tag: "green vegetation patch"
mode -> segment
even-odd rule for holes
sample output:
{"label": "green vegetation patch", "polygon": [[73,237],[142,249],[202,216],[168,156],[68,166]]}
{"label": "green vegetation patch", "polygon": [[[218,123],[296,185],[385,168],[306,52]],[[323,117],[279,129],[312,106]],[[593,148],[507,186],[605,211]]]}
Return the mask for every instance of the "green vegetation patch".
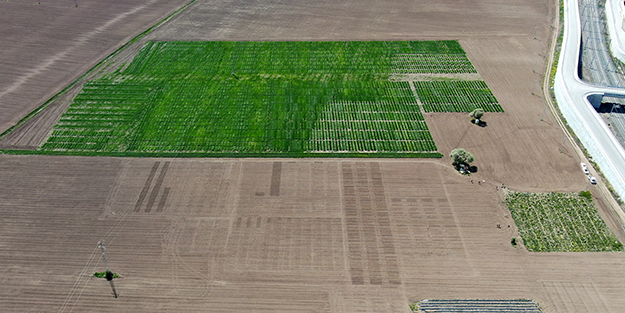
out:
{"label": "green vegetation patch", "polygon": [[399,74],[412,74],[416,73],[421,74],[455,74],[478,73],[464,53],[445,54],[437,53],[433,54],[421,53],[397,53],[392,56],[391,60],[393,67],[393,72]]}
{"label": "green vegetation patch", "polygon": [[484,81],[458,81],[450,80],[448,81],[420,81],[414,82],[418,96],[426,112],[470,112],[477,108],[481,108],[486,112],[503,112],[503,109]]}
{"label": "green vegetation patch", "polygon": [[131,63],[110,74],[87,83],[40,148],[41,153],[128,155],[284,156],[366,156],[397,157],[440,157],[424,119],[418,102],[408,81],[390,81],[391,77],[399,73],[474,73],[475,70],[457,41],[398,42],[148,42]]}
{"label": "green vegetation patch", "polygon": [[530,193],[508,192],[506,202],[519,229],[523,242],[529,251],[542,252],[570,252],[593,251],[623,251],[623,246],[609,229],[599,215],[593,203],[585,197],[572,193]]}
{"label": "green vegetation patch", "polygon": [[[101,278],[107,278],[107,272],[95,272],[94,275],[94,277]],[[116,273],[110,272],[110,278],[119,278],[120,276]]]}

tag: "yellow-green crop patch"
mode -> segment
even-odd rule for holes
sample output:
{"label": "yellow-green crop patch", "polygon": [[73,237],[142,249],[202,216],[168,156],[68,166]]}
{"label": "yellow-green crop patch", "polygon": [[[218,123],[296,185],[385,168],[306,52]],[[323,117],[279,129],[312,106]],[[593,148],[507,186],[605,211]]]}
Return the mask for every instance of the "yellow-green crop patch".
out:
{"label": "yellow-green crop patch", "polygon": [[425,41],[421,42],[148,42],[128,66],[87,83],[39,149],[43,153],[126,155],[286,156],[440,157],[422,114],[422,110],[408,81],[390,81],[393,75],[411,73],[457,74],[476,72],[460,46],[456,41]]}
{"label": "yellow-green crop patch", "polygon": [[426,112],[470,112],[477,108],[481,108],[486,112],[503,112],[503,109],[498,102],[484,81],[476,81],[445,80],[441,81],[420,81],[414,82],[418,96]]}
{"label": "yellow-green crop patch", "polygon": [[506,198],[506,202],[518,227],[525,246],[529,251],[542,252],[615,251],[623,251],[623,247],[601,218],[592,202],[586,198],[576,194],[562,193],[531,193],[509,192]]}

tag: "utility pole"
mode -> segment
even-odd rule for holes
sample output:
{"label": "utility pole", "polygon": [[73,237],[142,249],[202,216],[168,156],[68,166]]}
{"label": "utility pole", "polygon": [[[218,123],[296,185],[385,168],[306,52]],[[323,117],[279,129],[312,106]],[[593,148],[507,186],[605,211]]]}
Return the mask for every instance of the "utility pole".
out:
{"label": "utility pole", "polygon": [[106,278],[109,283],[110,283],[113,293],[113,294],[116,299],[118,296],[116,292],[116,290],[113,283],[113,277],[114,275],[110,270],[107,259],[105,253],[105,248],[103,245],[102,240],[98,242],[100,248],[102,252],[102,256],[106,266]]}

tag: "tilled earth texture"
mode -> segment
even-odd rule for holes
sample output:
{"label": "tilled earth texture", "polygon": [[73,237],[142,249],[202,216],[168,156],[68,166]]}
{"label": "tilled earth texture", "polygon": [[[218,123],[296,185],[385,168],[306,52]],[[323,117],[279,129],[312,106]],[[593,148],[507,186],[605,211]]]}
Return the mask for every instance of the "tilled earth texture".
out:
{"label": "tilled earth texture", "polygon": [[[453,171],[448,157],[436,160],[270,159],[175,159],[26,156],[0,155],[0,285],[0,300],[5,311],[72,311],[149,312],[159,311],[350,312],[408,312],[410,301],[426,299],[534,299],[545,312],[624,312],[625,271],[622,253],[530,253],[509,243],[518,234],[502,202],[501,183],[515,191],[551,191],[578,192],[588,186],[576,156],[540,96],[547,51],[556,5],[554,1],[336,1],[292,2],[266,1],[200,1],[146,37],[150,40],[458,40],[506,113],[487,113],[485,128],[469,124],[467,113],[429,113],[424,115],[440,152],[446,154],[460,146],[475,154],[478,172],[467,178]],[[128,40],[182,4],[169,1],[128,1],[124,9],[101,1],[78,1],[78,10],[70,0],[52,3],[0,2],[2,53],[0,84],[2,130],[9,127]],[[96,243],[103,239],[111,269],[123,276],[113,281],[120,296],[114,300],[109,283],[92,275],[105,267]],[[600,212],[614,232],[619,224],[602,208]],[[50,130],[60,113],[43,128]],[[127,51],[128,59],[140,46]]]}
{"label": "tilled earth texture", "polygon": [[[495,182],[473,183],[438,161],[377,160],[201,159],[0,156],[1,246],[2,273],[0,282],[4,287],[0,295],[4,311],[30,310],[63,312],[104,311],[118,312],[189,311],[226,312],[407,312],[410,301],[425,299],[511,299],[524,298],[536,300],[545,312],[620,312],[625,306],[621,296],[625,274],[622,253],[530,253],[509,243],[518,232],[502,203],[503,191],[495,189]],[[92,275],[106,269],[96,242],[103,240],[110,268],[122,277],[112,280],[120,297],[114,299],[107,281]]]}
{"label": "tilled earth texture", "polygon": [[26,0],[2,0],[0,4],[0,89],[0,133],[6,130],[46,101],[119,47],[165,17],[188,0],[159,1],[155,0],[118,0],[114,1],[78,0],[31,1]]}

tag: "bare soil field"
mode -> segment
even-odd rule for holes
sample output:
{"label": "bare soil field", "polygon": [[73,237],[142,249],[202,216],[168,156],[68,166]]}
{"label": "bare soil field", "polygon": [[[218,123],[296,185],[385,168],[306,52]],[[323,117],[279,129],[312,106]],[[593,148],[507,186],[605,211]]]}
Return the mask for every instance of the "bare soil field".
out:
{"label": "bare soil field", "polygon": [[0,134],[16,123],[24,116],[38,107],[119,47],[187,2],[187,0],[162,1],[154,0],[130,0],[110,2],[87,0],[26,1],[22,0],[8,0],[0,2],[0,50],[0,127]]}
{"label": "bare soil field", "polygon": [[470,38],[461,42],[473,64],[504,108],[505,113],[487,114],[481,119],[487,123],[486,128],[471,124],[468,114],[460,113],[426,114],[426,120],[439,150],[447,155],[451,150],[461,147],[474,154],[478,168],[478,177],[504,184],[518,190],[538,192],[553,191],[578,191],[586,189],[587,181],[584,176],[580,174],[579,159],[561,131],[542,98],[542,70],[543,62],[544,46],[540,41],[531,37],[518,36],[498,39],[484,38]]}
{"label": "bare soil field", "polygon": [[[67,157],[0,156],[1,224],[0,283],[7,287],[0,294],[5,311],[125,311],[293,312],[408,312],[408,302],[428,298],[532,298],[547,312],[618,312],[625,309],[621,293],[625,285],[623,253],[531,253],[510,245],[510,238],[518,234],[501,201],[504,193],[491,183],[473,184],[443,161],[246,159],[240,160],[154,159]],[[113,280],[120,298],[114,299],[107,281],[91,276],[105,268],[96,242],[103,239],[111,269],[123,277]]]}
{"label": "bare soil field", "polygon": [[[454,147],[463,147],[475,154],[479,171],[471,177],[460,176],[450,167],[448,158],[438,160],[268,159],[150,159],[0,155],[0,285],[0,299],[6,311],[107,311],[113,312],[196,311],[219,312],[408,312],[409,301],[431,298],[528,298],[537,301],[545,312],[625,312],[625,264],[622,253],[530,253],[509,243],[517,231],[502,203],[503,194],[494,187],[504,185],[518,191],[582,191],[587,185],[576,158],[539,95],[555,2],[549,1],[331,1],[297,2],[263,0],[259,1],[200,1],[148,36],[150,40],[418,40],[457,39],[506,112],[486,115],[487,128],[471,125],[466,114],[427,114],[426,119],[440,151],[447,155]],[[80,19],[68,16],[63,27],[53,28],[7,55],[3,54],[1,66],[14,66],[12,71],[0,70],[3,130],[9,126],[81,74],[116,46],[140,31],[128,21],[149,24],[165,14],[143,8],[116,21],[120,26],[69,36],[61,41],[63,66],[21,67],[27,52],[36,52],[65,27],[77,32]],[[104,240],[111,269],[123,277],[113,280],[121,297],[114,299],[107,281],[92,277],[93,272],[105,270],[96,242]],[[41,7],[0,3],[0,17],[9,7],[24,14]],[[94,53],[95,46],[74,42],[78,37],[109,44]],[[95,2],[84,2],[99,14],[107,11]],[[608,225],[618,233],[620,223],[608,217]],[[601,200],[603,217],[613,216]],[[34,32],[35,22],[18,28]],[[13,43],[26,39],[2,35]],[[470,184],[470,179],[487,181],[484,185]]]}

